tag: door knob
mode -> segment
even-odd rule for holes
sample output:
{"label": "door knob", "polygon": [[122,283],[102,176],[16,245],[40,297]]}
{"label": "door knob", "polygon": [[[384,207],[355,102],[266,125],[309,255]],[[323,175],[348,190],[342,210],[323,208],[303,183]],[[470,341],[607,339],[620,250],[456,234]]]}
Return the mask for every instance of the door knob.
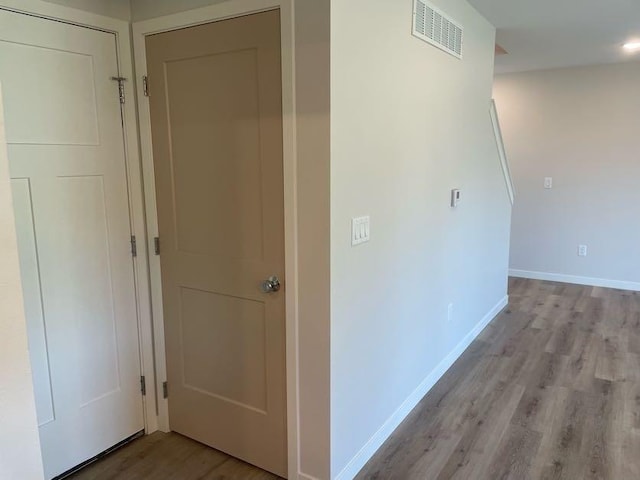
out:
{"label": "door knob", "polygon": [[276,292],[280,290],[281,286],[280,282],[277,276],[272,276],[265,280],[262,284],[262,289],[264,293],[272,293]]}

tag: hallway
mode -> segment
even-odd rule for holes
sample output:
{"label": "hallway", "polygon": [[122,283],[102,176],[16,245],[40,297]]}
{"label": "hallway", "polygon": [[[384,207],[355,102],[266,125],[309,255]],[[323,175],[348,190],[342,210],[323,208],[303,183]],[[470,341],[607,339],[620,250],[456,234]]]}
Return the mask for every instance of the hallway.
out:
{"label": "hallway", "polygon": [[[640,293],[521,279],[510,279],[510,306],[493,321],[403,423],[359,474],[358,479],[515,479],[596,479],[612,480],[640,478]],[[277,477],[179,435],[157,433],[136,441],[72,476],[71,480],[153,480],[240,479],[271,480]]]}
{"label": "hallway", "polygon": [[640,293],[520,279],[510,279],[510,305],[480,336],[388,440],[359,475],[359,479],[544,479],[605,479],[612,480],[640,478]]}

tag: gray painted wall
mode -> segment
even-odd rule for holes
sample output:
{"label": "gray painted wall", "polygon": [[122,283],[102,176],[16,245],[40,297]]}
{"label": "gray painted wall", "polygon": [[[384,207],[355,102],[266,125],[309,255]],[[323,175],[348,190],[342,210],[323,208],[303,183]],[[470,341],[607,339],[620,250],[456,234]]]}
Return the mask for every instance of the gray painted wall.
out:
{"label": "gray painted wall", "polygon": [[[624,282],[640,282],[640,63],[636,63],[550,70],[500,76],[496,77],[494,91],[516,190],[516,202],[513,214],[510,267],[517,270],[551,273]],[[588,257],[578,257],[577,250],[579,244],[588,245]],[[552,190],[543,189],[544,177],[553,177],[554,185]]]}
{"label": "gray painted wall", "polygon": [[[411,36],[412,1],[380,0],[332,0],[331,15],[331,442],[333,478],[346,467],[364,446],[365,457],[372,453],[367,444],[431,373],[506,295],[511,205],[506,190],[488,111],[492,88],[495,29],[464,0],[437,0],[435,4],[465,26],[465,47],[462,61]],[[371,242],[351,247],[351,217],[371,215]],[[450,208],[450,189],[461,188],[463,201],[457,209]],[[448,304],[453,304],[452,319],[448,322]]]}

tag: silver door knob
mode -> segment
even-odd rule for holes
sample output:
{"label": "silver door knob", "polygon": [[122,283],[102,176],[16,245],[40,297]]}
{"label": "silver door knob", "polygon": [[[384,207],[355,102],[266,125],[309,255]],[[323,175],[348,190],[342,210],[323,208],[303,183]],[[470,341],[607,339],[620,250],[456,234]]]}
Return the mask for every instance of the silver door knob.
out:
{"label": "silver door knob", "polygon": [[277,276],[272,276],[265,280],[262,284],[262,289],[264,293],[272,293],[276,292],[280,290],[281,286],[280,282]]}

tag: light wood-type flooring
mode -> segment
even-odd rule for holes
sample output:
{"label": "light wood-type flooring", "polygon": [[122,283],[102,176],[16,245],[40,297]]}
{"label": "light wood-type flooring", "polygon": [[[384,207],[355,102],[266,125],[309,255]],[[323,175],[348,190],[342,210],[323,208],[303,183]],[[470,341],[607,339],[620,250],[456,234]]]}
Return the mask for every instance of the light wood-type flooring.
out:
{"label": "light wood-type flooring", "polygon": [[483,480],[567,479],[640,480],[640,293],[520,279],[510,279],[510,305],[485,330],[395,432],[359,474],[358,479]]}
{"label": "light wood-type flooring", "polygon": [[[567,479],[640,480],[640,293],[520,279],[510,279],[510,304],[485,330],[401,425],[359,474],[358,479],[437,480]],[[118,480],[273,479],[277,477],[178,435],[158,433],[135,441],[71,477],[75,480]]]}
{"label": "light wood-type flooring", "polygon": [[157,432],[151,435],[136,440],[85,468],[67,479],[72,480],[239,480],[277,480],[281,478],[178,434]]}

